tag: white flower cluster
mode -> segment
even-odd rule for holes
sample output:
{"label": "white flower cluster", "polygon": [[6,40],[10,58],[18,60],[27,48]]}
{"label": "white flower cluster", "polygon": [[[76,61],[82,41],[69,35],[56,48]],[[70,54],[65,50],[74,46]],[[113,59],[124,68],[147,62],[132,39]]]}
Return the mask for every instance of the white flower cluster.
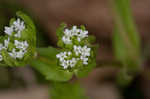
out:
{"label": "white flower cluster", "polygon": [[[26,49],[28,48],[28,44],[27,41],[21,41],[15,40],[15,44],[16,48],[13,48],[12,52],[9,53],[9,55],[15,59],[17,58],[22,59],[25,53],[26,53]],[[16,50],[20,49],[19,50],[19,51]]]}
{"label": "white flower cluster", "polygon": [[64,69],[67,69],[69,67],[74,67],[77,61],[77,59],[76,58],[68,59],[66,59],[72,55],[72,53],[70,52],[62,52],[56,55],[56,56],[59,60],[61,63],[61,67],[62,65]]}
{"label": "white flower cluster", "polygon": [[19,18],[14,22],[13,23],[10,27],[8,27],[6,26],[4,31],[7,35],[11,36],[14,31],[15,33],[15,35],[13,36],[17,37],[21,37],[21,31],[25,29],[25,26],[23,20],[22,22]]}
{"label": "white flower cluster", "polygon": [[[72,47],[73,50],[69,51],[61,52],[55,56],[57,57],[59,61],[61,66],[65,69],[69,68],[69,67],[71,68],[76,66],[76,65],[79,61],[82,62],[83,65],[88,65],[88,61],[90,56],[91,50],[91,48],[89,48],[85,45],[83,46],[77,45],[73,45],[73,49]],[[63,38],[62,36],[62,42],[63,40],[64,44],[72,44],[72,38],[76,38],[78,42],[79,42],[86,37],[88,37],[88,31],[85,30],[84,32],[82,29],[77,29],[77,26],[73,26],[73,28],[71,30],[67,29],[65,29],[64,34]]]}
{"label": "white flower cluster", "polygon": [[7,49],[8,48],[9,40],[10,42],[9,38],[6,40],[4,40],[4,45],[0,43],[0,61],[4,60],[3,59],[3,58],[1,54],[2,49]]}
{"label": "white flower cluster", "polygon": [[64,34],[63,38],[62,36],[62,41],[66,44],[71,44],[72,42],[72,38],[74,37],[78,38],[77,39],[79,43],[83,38],[88,37],[88,31],[80,29],[77,28],[77,26],[73,26],[73,28],[71,30],[67,29],[65,29]]}
{"label": "white flower cluster", "polygon": [[88,63],[88,58],[90,55],[91,48],[88,48],[86,45],[84,46],[83,47],[74,45],[74,51],[76,55],[80,57],[80,60],[82,60],[84,65],[87,65]]}
{"label": "white flower cluster", "polygon": [[[4,60],[3,59],[2,54],[1,56],[1,51],[2,49],[6,49],[6,51],[8,47],[10,42],[10,36],[15,36],[13,37],[19,38],[21,37],[21,33],[25,28],[24,22],[22,21],[18,18],[17,20],[13,22],[13,24],[9,27],[6,26],[4,29],[5,29],[4,31],[6,35],[7,33],[8,37],[8,38],[4,40],[4,44],[0,44],[0,61]],[[8,54],[15,59],[18,58],[18,59],[22,59],[25,53],[26,53],[26,49],[28,48],[28,44],[27,41],[23,41],[16,40],[12,41],[14,43],[15,47],[16,48],[11,49],[13,50],[8,53]]]}
{"label": "white flower cluster", "polygon": [[[62,52],[56,55],[56,56],[59,60],[60,61],[60,65],[63,66],[64,69],[67,69],[68,67],[72,67],[71,68],[75,66],[78,61],[82,61],[83,64],[86,65],[88,64],[88,59],[90,55],[91,48],[88,48],[86,45],[84,46],[83,47],[74,45],[74,49],[73,52],[68,51],[70,52]],[[75,53],[76,56],[75,57],[71,57],[71,60],[70,57],[72,54],[73,53]]]}

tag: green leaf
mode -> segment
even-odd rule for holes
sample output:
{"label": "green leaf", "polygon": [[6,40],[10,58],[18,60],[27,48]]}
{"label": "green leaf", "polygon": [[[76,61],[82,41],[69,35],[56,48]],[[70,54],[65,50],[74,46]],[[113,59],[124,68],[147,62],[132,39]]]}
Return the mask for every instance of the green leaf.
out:
{"label": "green leaf", "polygon": [[51,99],[87,99],[87,97],[85,95],[84,90],[80,85],[80,84],[76,82],[77,83],[67,83],[53,82],[50,89],[50,93]]}
{"label": "green leaf", "polygon": [[[115,19],[116,17],[115,23],[116,21],[116,30],[114,34],[114,45],[116,46],[115,48],[116,52],[116,56],[117,58],[122,60],[122,58],[126,59],[128,58],[132,58],[132,60],[138,60],[140,56],[139,57],[140,53],[140,41],[139,34],[138,34],[134,23],[133,20],[130,7],[130,3],[129,0],[114,0],[114,7],[116,14]],[[122,49],[122,53],[121,51]]]}
{"label": "green leaf", "polygon": [[39,55],[47,58],[52,60],[56,60],[56,53],[57,55],[60,51],[57,49],[53,47],[50,47],[46,48],[37,48],[37,51]]}
{"label": "green leaf", "polygon": [[127,59],[128,58],[127,54],[128,56],[127,52],[127,49],[125,45],[123,40],[122,39],[119,34],[119,30],[118,32],[117,28],[113,36],[113,41],[114,47],[115,51],[114,49],[116,57],[116,58],[121,61],[123,61]]}
{"label": "green leaf", "polygon": [[96,55],[98,51],[99,46],[98,45],[95,45],[91,46],[92,49],[93,50],[91,54],[92,59],[88,60],[90,61],[88,65],[86,67],[86,65],[83,67],[77,70],[74,70],[75,75],[78,77],[86,77],[90,71],[91,72],[96,66]]}
{"label": "green leaf", "polygon": [[39,59],[34,60],[31,62],[31,66],[45,76],[47,80],[60,81],[67,81],[71,79],[73,74],[73,73],[66,70],[63,70],[58,67],[60,66],[58,66],[56,61],[48,59],[44,57],[40,57]]}
{"label": "green leaf", "polygon": [[61,38],[64,32],[64,30],[67,25],[64,23],[62,23],[58,29],[56,31],[57,37]]}
{"label": "green leaf", "polygon": [[15,20],[16,22],[16,19],[15,18],[11,18],[9,23],[10,27],[12,25]]}
{"label": "green leaf", "polygon": [[64,23],[62,23],[56,31],[56,34],[58,38],[57,46],[59,47],[63,47],[64,45],[61,39],[64,34],[64,30],[67,25]]}
{"label": "green leaf", "polygon": [[23,20],[24,20],[28,27],[29,25],[30,29],[31,27],[33,31],[34,29],[34,33],[36,33],[36,30],[33,22],[31,18],[22,12],[20,11],[19,11],[16,13],[18,17],[19,17]]}
{"label": "green leaf", "polygon": [[96,62],[95,61],[91,63],[86,66],[85,65],[82,69],[74,70],[76,76],[80,78],[81,77],[86,77],[89,73],[90,72],[96,67]]}
{"label": "green leaf", "polygon": [[133,80],[133,76],[128,74],[126,70],[125,72],[124,69],[127,69],[125,68],[123,69],[119,72],[119,73],[117,77],[117,82],[120,87],[127,87]]}
{"label": "green leaf", "polygon": [[29,43],[29,48],[28,46],[27,51],[24,57],[24,60],[23,61],[27,63],[29,63],[31,59],[32,60],[34,57],[35,59],[36,45],[36,35],[34,31],[30,28],[25,29],[22,33],[22,38],[20,39],[25,40]]}
{"label": "green leaf", "polygon": [[20,61],[15,59],[11,57],[10,56],[6,50],[2,50],[2,53],[3,59],[6,65],[7,63],[7,66],[25,66],[26,64],[26,62],[24,61]]}
{"label": "green leaf", "polygon": [[[124,83],[129,84],[127,83],[131,81],[132,76],[135,76],[140,69],[140,38],[138,33],[134,22],[133,21],[133,17],[131,13],[130,0],[113,0],[113,4],[115,15],[115,21],[116,25],[114,34],[113,35],[113,43],[116,59],[120,61],[123,65],[123,68],[122,66],[121,71],[126,70],[126,72],[120,72],[118,79],[122,79],[117,81],[121,82],[120,81],[122,80]],[[131,74],[133,75],[128,75]]]}
{"label": "green leaf", "polygon": [[80,28],[85,31],[86,29],[84,25],[81,25]]}
{"label": "green leaf", "polygon": [[90,43],[94,43],[96,40],[95,36],[90,35],[89,37],[88,35],[88,40]]}

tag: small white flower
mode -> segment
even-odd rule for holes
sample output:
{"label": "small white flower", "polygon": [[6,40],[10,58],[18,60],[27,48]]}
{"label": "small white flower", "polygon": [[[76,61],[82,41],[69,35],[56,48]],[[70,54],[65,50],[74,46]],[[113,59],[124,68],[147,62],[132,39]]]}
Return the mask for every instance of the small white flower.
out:
{"label": "small white flower", "polygon": [[62,61],[73,53],[70,52],[62,52],[56,55],[56,57],[61,61]]}
{"label": "small white flower", "polygon": [[72,30],[71,31],[74,37],[75,34],[77,36],[80,31],[80,29],[77,29],[77,26],[73,26]]}
{"label": "small white flower", "polygon": [[24,56],[25,52],[23,50],[17,51],[16,50],[15,48],[12,50],[13,51],[8,54],[15,59],[18,58],[18,59],[22,59]]}
{"label": "small white flower", "polygon": [[84,31],[80,29],[78,35],[77,34],[77,39],[79,42],[84,38],[88,37],[88,31]]}
{"label": "small white flower", "polygon": [[60,54],[57,54],[56,57],[59,58],[61,57]]}
{"label": "small white flower", "polygon": [[72,42],[71,38],[67,36],[63,36],[62,39],[62,41],[66,44],[71,44]]}
{"label": "small white flower", "polygon": [[20,59],[22,59],[24,57],[25,51],[24,53],[21,49],[20,51],[16,53],[16,57]]}
{"label": "small white flower", "polygon": [[62,63],[61,61],[61,67],[62,65],[64,69],[67,69],[68,68],[68,64],[66,63],[68,63],[65,59]]}
{"label": "small white flower", "polygon": [[68,51],[69,52],[62,52],[56,55],[56,56],[59,60],[60,61],[60,65],[65,69],[67,69],[69,67],[74,67],[75,66],[77,61],[76,58],[73,58],[70,60],[66,58],[70,57],[71,54],[72,56],[72,52]]}
{"label": "small white flower", "polygon": [[77,61],[77,59],[76,58],[72,58],[72,60],[70,60],[70,67],[74,67],[76,65]]}
{"label": "small white flower", "polygon": [[88,37],[88,31],[86,31],[80,30],[80,32],[79,37],[82,38]]}
{"label": "small white flower", "polygon": [[77,56],[82,53],[82,49],[81,46],[78,46],[74,45],[74,51]]}
{"label": "small white flower", "polygon": [[89,63],[87,61],[83,61],[83,64],[86,65]]}
{"label": "small white flower", "polygon": [[[1,54],[2,49],[3,49],[7,48],[3,46],[4,45],[0,43],[0,61],[4,60],[3,59],[2,55]],[[7,41],[6,42],[7,44]]]}
{"label": "small white flower", "polygon": [[71,44],[72,43],[72,39],[74,36],[77,37],[78,42],[80,42],[83,38],[88,37],[88,31],[84,31],[80,29],[77,28],[77,26],[73,26],[71,30],[67,29],[64,30],[64,36],[62,37],[62,41],[66,44]]}
{"label": "small white flower", "polygon": [[0,43],[0,51],[4,48],[3,44]]}
{"label": "small white flower", "polygon": [[88,48],[86,45],[84,46],[83,47],[74,45],[74,51],[77,56],[80,56],[80,58],[83,62],[83,64],[87,65],[88,63],[88,58],[90,55],[91,48]]}
{"label": "small white flower", "polygon": [[[12,52],[9,52],[9,55],[15,59],[18,58],[18,59],[22,59],[24,57],[24,55],[26,53],[26,49],[27,49],[28,45],[27,41],[18,41],[18,40],[16,40],[14,41],[16,48],[13,48]],[[16,48],[18,48],[16,49]],[[16,51],[17,50],[17,51]]]}
{"label": "small white flower", "polygon": [[88,48],[86,45],[84,46],[83,47],[74,45],[73,48],[75,50],[73,50],[77,57],[80,57],[78,58],[72,57],[72,59],[67,59],[71,54],[72,56],[72,52],[71,51],[65,52],[61,52],[55,56],[59,59],[60,63],[60,65],[65,69],[69,68],[67,67],[71,67],[71,68],[75,66],[77,62],[77,61],[81,60],[85,66],[86,65],[88,64],[88,58],[90,55],[91,48]]}
{"label": "small white flower", "polygon": [[82,49],[82,52],[84,53],[80,53],[84,56],[90,56],[90,52],[91,48],[89,48],[85,45]]}
{"label": "small white flower", "polygon": [[14,31],[13,28],[13,26],[9,27],[5,26],[4,28],[5,30],[4,31],[7,35],[11,36],[13,31]]}
{"label": "small white flower", "polygon": [[7,48],[8,48],[8,46],[10,39],[9,38],[6,40],[4,40],[4,47]]}
{"label": "small white flower", "polygon": [[13,36],[20,38],[21,36],[21,31],[19,31]]}
{"label": "small white flower", "polygon": [[66,37],[67,36],[69,37],[73,36],[70,30],[69,29],[65,29],[64,33]]}
{"label": "small white flower", "polygon": [[77,39],[80,43],[81,39],[79,36]]}
{"label": "small white flower", "polygon": [[0,55],[0,61],[4,60],[3,59],[2,55]]}
{"label": "small white flower", "polygon": [[20,32],[25,29],[24,21],[22,21],[18,18],[13,24],[15,29],[15,31],[19,31]]}
{"label": "small white flower", "polygon": [[13,24],[9,27],[5,26],[4,31],[7,35],[11,36],[14,31],[15,33],[15,35],[13,36],[20,38],[21,36],[22,29],[23,31],[25,28],[24,21],[22,21],[18,18],[17,20],[13,22]]}
{"label": "small white flower", "polygon": [[13,48],[12,52],[8,53],[9,55],[15,59],[16,59],[17,53],[16,54],[16,50],[17,49]]}
{"label": "small white flower", "polygon": [[66,54],[68,54],[69,57],[72,53],[70,51]]}
{"label": "small white flower", "polygon": [[27,49],[28,45],[27,41],[23,41],[21,42],[17,40],[15,40],[15,44],[16,48],[21,49],[24,51]]}

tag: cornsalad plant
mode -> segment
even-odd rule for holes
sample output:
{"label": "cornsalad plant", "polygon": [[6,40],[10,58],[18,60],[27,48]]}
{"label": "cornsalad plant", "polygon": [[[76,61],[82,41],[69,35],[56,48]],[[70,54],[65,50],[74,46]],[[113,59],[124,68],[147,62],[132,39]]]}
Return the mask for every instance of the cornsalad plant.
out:
{"label": "cornsalad plant", "polygon": [[17,18],[12,18],[10,21],[9,26],[5,26],[4,29],[4,31],[5,35],[0,37],[0,61],[2,64],[6,64],[10,66],[23,66],[29,63],[30,61],[30,60],[34,58],[36,54],[36,31],[34,25],[29,17],[24,14],[21,12],[17,12]]}
{"label": "cornsalad plant", "polygon": [[[58,96],[52,96],[56,93],[55,91],[60,92],[62,89],[58,91],[59,87],[65,86],[68,87],[64,90],[68,90],[73,89],[73,90],[72,94],[77,93],[74,98],[75,99],[80,98],[80,95],[78,93],[82,93],[82,91],[80,87],[78,82],[74,83],[66,83],[72,79],[73,75],[76,75],[76,77],[83,77],[87,75],[96,65],[96,52],[98,45],[92,44],[95,40],[95,36],[88,35],[88,32],[83,25],[79,27],[75,26],[68,28],[66,24],[61,24],[61,26],[57,29],[58,43],[57,42],[58,47],[56,48],[52,47],[42,48],[36,48],[36,31],[35,26],[29,16],[20,11],[16,13],[16,18],[12,18],[10,21],[9,25],[4,27],[4,35],[0,37],[0,60],[1,66],[12,66],[10,67],[23,66],[29,64],[35,69],[45,76],[45,78],[51,82],[52,88],[53,89],[52,93],[53,93],[51,97],[55,98]],[[81,95],[82,97],[86,97],[82,94]],[[58,87],[58,89],[56,88],[54,87]],[[65,91],[62,94],[64,93],[65,96]]]}
{"label": "cornsalad plant", "polygon": [[[81,88],[78,82],[73,80],[73,79],[87,76],[90,71],[94,68],[100,64],[96,64],[96,57],[98,46],[95,42],[95,37],[89,34],[87,29],[83,26],[77,26],[67,27],[67,25],[63,23],[56,31],[58,39],[57,48],[52,47],[42,48],[36,48],[36,30],[35,26],[29,16],[20,11],[16,13],[16,18],[11,18],[9,25],[4,27],[4,35],[0,37],[0,66],[9,66],[13,67],[18,66],[24,66],[28,64],[45,76],[46,80],[50,81],[51,85],[50,94],[52,99],[87,99],[84,93],[84,89]],[[141,61],[140,56],[140,39],[135,27],[130,10],[130,4],[129,0],[113,0],[112,5],[113,3],[113,11],[115,12],[114,21],[116,25],[113,37],[114,53],[115,51],[116,59],[121,63],[120,67],[120,71],[117,78],[118,83],[122,85],[128,85],[132,80],[135,75],[140,72],[140,65]]]}

